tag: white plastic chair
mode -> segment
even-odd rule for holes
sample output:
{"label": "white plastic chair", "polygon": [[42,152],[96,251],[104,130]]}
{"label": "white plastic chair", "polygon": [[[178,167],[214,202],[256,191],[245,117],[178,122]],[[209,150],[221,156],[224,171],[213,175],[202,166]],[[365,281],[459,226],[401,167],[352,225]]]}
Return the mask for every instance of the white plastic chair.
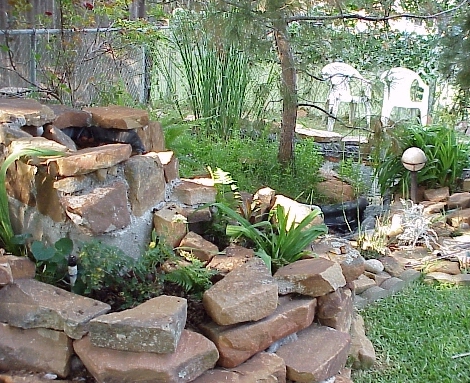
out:
{"label": "white plastic chair", "polygon": [[[384,72],[379,79],[384,83],[384,95],[381,114],[381,121],[384,126],[387,125],[393,108],[398,107],[410,109],[419,109],[420,113],[420,119],[422,126],[427,125],[428,115],[429,87],[421,78],[417,73],[407,68],[401,67],[396,67]],[[415,81],[422,90],[422,96],[420,101],[412,98],[412,88]]]}
{"label": "white plastic chair", "polygon": [[[330,115],[328,118],[328,131],[333,131],[336,116],[341,102],[350,103],[350,108],[349,121],[352,125],[355,109],[355,104],[364,103],[366,111],[366,117],[367,127],[370,127],[371,109],[371,83],[367,80],[354,68],[346,63],[338,62],[333,62],[325,66],[322,70],[323,78],[329,80],[331,85],[328,97],[328,111]],[[358,82],[363,90],[363,95],[352,95],[350,82],[352,79],[359,80]]]}

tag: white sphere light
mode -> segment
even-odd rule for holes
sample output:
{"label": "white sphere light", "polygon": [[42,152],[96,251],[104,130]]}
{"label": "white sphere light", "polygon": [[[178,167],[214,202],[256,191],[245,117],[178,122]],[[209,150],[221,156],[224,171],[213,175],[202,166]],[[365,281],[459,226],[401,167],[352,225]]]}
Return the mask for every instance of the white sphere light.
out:
{"label": "white sphere light", "polygon": [[417,171],[421,170],[424,166],[427,160],[425,153],[419,148],[415,147],[407,148],[403,153],[401,160],[405,168],[411,171]]}

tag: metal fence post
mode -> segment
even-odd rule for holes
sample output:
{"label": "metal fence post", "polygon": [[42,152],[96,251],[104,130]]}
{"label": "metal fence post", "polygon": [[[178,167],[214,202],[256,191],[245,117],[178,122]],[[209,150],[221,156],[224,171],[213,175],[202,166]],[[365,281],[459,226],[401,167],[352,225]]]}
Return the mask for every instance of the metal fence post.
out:
{"label": "metal fence post", "polygon": [[30,56],[30,77],[31,85],[35,86],[36,85],[37,77],[37,71],[36,73],[37,68],[36,61],[37,47],[36,32],[34,28],[30,36],[30,49],[31,47]]}

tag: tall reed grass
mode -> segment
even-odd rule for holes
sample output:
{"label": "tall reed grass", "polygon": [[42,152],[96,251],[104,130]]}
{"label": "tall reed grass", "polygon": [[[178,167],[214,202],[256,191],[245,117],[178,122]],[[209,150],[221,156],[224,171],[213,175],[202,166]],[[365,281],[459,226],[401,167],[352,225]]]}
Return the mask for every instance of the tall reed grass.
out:
{"label": "tall reed grass", "polygon": [[[172,64],[180,72],[177,81],[182,81],[186,93],[188,106],[195,118],[204,121],[203,132],[209,135],[215,135],[226,139],[232,136],[235,131],[239,130],[242,121],[250,116],[261,119],[274,86],[274,82],[277,77],[274,64],[270,64],[265,68],[261,68],[251,61],[249,52],[245,48],[243,40],[232,38],[233,29],[241,27],[227,14],[215,14],[210,17],[197,13],[182,11],[176,14],[171,25],[171,41],[177,54],[172,57]],[[175,98],[179,108],[184,104],[181,100]],[[264,76],[260,76],[260,71],[264,71]]]}

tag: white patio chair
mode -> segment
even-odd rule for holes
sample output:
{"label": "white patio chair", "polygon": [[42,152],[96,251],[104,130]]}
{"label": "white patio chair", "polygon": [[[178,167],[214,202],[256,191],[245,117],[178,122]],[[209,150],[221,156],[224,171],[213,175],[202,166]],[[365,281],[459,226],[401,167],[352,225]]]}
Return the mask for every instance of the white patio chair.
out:
{"label": "white patio chair", "polygon": [[[429,87],[421,78],[417,73],[407,68],[401,67],[396,67],[384,72],[379,79],[384,83],[384,95],[381,114],[381,121],[384,126],[387,125],[393,108],[396,107],[411,109],[418,109],[420,112],[420,119],[422,126],[427,125],[428,115]],[[422,90],[422,94],[419,100],[413,95],[412,88],[414,83],[418,85]]]}
{"label": "white patio chair", "polygon": [[[341,102],[350,103],[349,121],[352,125],[355,112],[355,105],[362,102],[365,106],[366,112],[366,119],[367,127],[370,127],[371,109],[371,83],[367,80],[354,68],[346,63],[338,62],[333,62],[325,66],[322,70],[323,78],[330,80],[330,91],[328,97],[328,111],[330,115],[328,118],[328,131],[333,131],[336,116]],[[351,90],[351,80],[359,80],[356,82],[360,85],[358,95],[352,95]]]}

